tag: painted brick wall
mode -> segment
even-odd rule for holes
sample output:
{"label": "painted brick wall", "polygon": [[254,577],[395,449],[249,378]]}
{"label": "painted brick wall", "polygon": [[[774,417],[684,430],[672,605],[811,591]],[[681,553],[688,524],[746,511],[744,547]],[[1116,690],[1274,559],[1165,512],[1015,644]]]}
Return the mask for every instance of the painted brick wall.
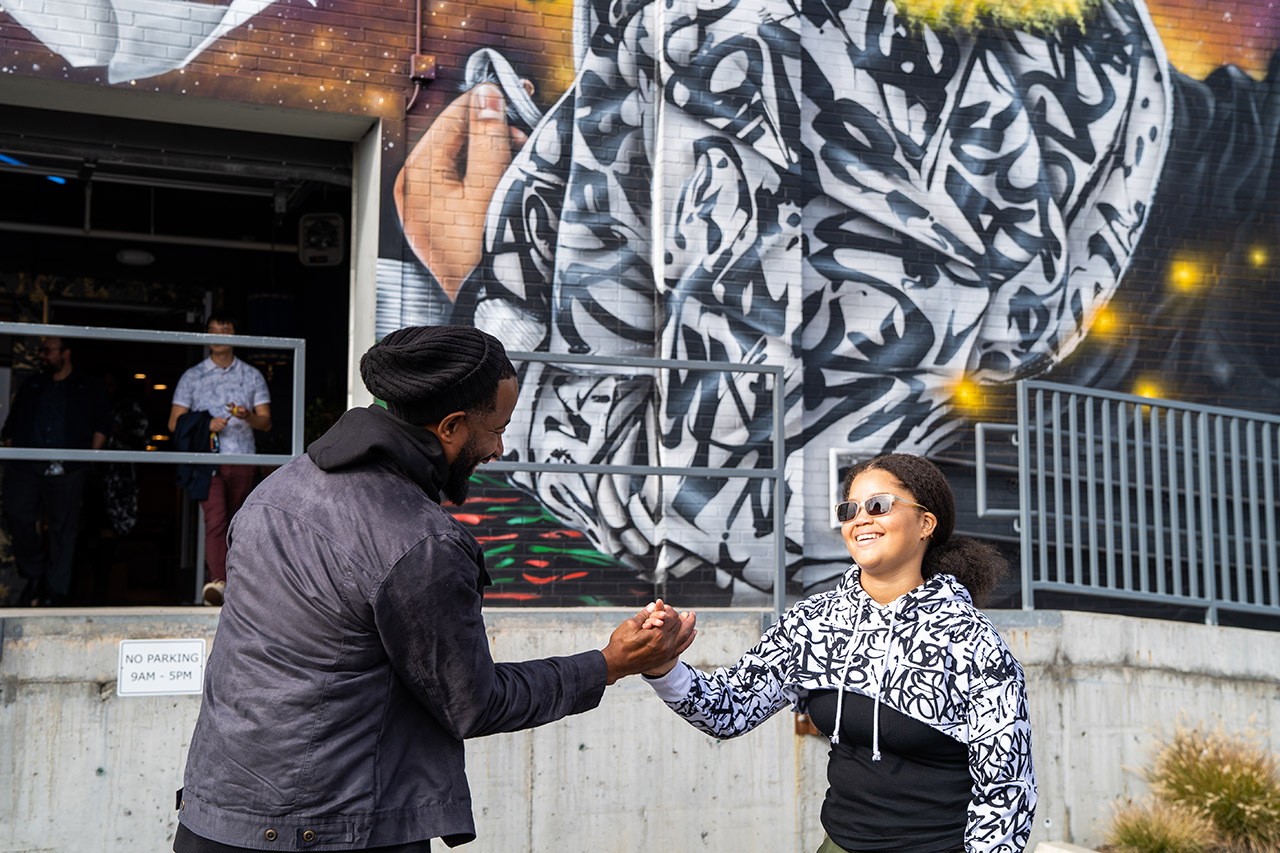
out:
{"label": "painted brick wall", "polygon": [[[108,2],[39,2],[22,0],[7,4],[0,20],[0,65],[9,73],[87,83],[125,85],[155,91],[301,108],[396,117],[406,88],[408,62],[414,47],[414,3],[403,0],[354,0],[350,2],[320,2],[314,7],[304,0],[278,0],[192,56],[228,5],[212,3],[155,2],[156,16],[135,21],[126,14],[117,14]],[[121,76],[141,64],[159,72],[168,63],[174,70],[142,77]]]}
{"label": "painted brick wall", "polygon": [[[1270,412],[1280,411],[1273,159],[1280,113],[1269,66],[1280,37],[1280,16],[1264,1],[1114,3],[1080,35],[1020,37],[1049,81],[969,127],[993,129],[983,167],[963,176],[995,205],[967,212],[954,185],[910,161],[914,144],[934,157],[961,158],[970,142],[928,140],[927,111],[958,91],[923,79],[930,54],[894,54],[909,32],[889,22],[868,41],[849,28],[888,21],[883,4],[872,4],[871,21],[834,18],[817,5],[794,17],[784,2],[589,4],[576,48],[571,0],[422,0],[421,52],[437,59],[437,78],[415,95],[406,64],[416,48],[413,0],[277,0],[174,70],[108,82],[120,32],[107,3],[8,2],[0,16],[0,73],[384,118],[379,330],[417,322],[473,322],[499,333],[513,349],[758,361],[785,367],[789,560],[796,582],[821,583],[847,559],[828,519],[832,449],[856,455],[897,448],[972,460],[972,422],[1013,420],[1012,377],[1034,375],[1084,386]],[[604,480],[519,477],[523,490],[485,481],[462,512],[493,553],[496,603],[631,603],[666,588],[705,602],[767,600],[772,510],[767,483],[672,477]],[[572,371],[534,371],[507,446],[523,460],[550,458],[686,466],[768,464],[772,385],[732,375],[685,387],[643,371],[605,378]],[[175,62],[198,41],[197,18],[227,4],[174,5],[186,13],[145,31],[141,59]],[[1030,143],[1045,184],[1062,183],[1042,208],[1014,201],[1025,178],[995,179]],[[1062,236],[1040,223],[1090,208],[1098,223],[1065,254],[1047,245]],[[1016,210],[1004,237],[1050,235],[1033,248],[953,235],[984,232],[996,211]],[[985,32],[961,40],[996,69],[1007,33]],[[496,67],[468,82],[466,64],[482,48],[502,54],[513,78]],[[535,134],[512,107],[524,80],[543,123]],[[1111,57],[1088,41],[1110,26],[1132,49]],[[964,107],[980,111],[1006,94],[965,86]],[[904,163],[920,178],[912,191],[884,189]],[[1098,50],[1090,78],[1061,45]],[[1036,284],[1038,269],[1070,267],[1059,288]],[[991,258],[1041,250],[1039,260],[1002,267]],[[842,156],[857,161],[856,177],[838,193]],[[1100,118],[1127,74],[1132,81],[1111,118]],[[954,355],[972,329],[980,342],[963,358]],[[75,68],[68,58],[88,53],[96,62]],[[850,64],[851,47],[877,53]],[[1142,54],[1148,65],[1116,71]]]}

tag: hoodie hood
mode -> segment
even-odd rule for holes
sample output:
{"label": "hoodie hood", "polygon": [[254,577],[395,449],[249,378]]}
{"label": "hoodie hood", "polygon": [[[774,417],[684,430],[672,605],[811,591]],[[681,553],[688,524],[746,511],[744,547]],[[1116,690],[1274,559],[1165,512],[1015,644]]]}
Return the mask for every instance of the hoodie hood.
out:
{"label": "hoodie hood", "polygon": [[[860,568],[853,563],[832,595],[828,617],[838,629],[851,627],[851,635],[845,644],[843,656],[838,656],[832,663],[840,662],[839,675],[830,686],[837,694],[836,721],[842,720],[845,693],[853,689],[874,699],[873,724],[873,762],[881,759],[879,740],[880,708],[888,686],[898,680],[895,676],[901,658],[910,651],[910,641],[898,642],[899,625],[903,634],[912,634],[912,627],[938,609],[959,605],[971,607],[971,599],[966,589],[951,575],[936,575],[888,604],[880,604],[867,593],[860,583]],[[840,743],[840,727],[837,723],[830,738],[833,745]],[[849,675],[856,665],[858,669],[853,684]],[[893,703],[894,710],[903,710]]]}
{"label": "hoodie hood", "polygon": [[449,470],[443,447],[432,432],[401,420],[376,404],[365,408],[349,410],[321,437],[308,447],[307,454],[320,470],[331,472],[362,463],[389,463],[400,469],[433,500],[439,503],[441,486],[446,481]]}
{"label": "hoodie hood", "polygon": [[972,600],[968,591],[953,575],[941,574],[933,576],[889,605],[881,605],[867,594],[860,584],[860,567],[855,563],[846,571],[834,592],[839,598],[847,598],[856,603],[857,599],[865,599],[877,608],[899,607],[903,613],[914,611],[922,607],[936,606],[958,601],[972,606]]}

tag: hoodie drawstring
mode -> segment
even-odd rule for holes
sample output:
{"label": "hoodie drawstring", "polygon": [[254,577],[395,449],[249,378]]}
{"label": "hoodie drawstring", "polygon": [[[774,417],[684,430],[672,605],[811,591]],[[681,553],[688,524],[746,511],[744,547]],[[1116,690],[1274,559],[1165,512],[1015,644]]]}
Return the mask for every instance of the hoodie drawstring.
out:
{"label": "hoodie drawstring", "polygon": [[873,747],[872,761],[877,762],[881,760],[881,752],[879,746],[880,716],[879,712],[884,680],[889,668],[893,642],[897,608],[896,605],[890,608],[890,619],[884,659],[877,685],[873,714]]}
{"label": "hoodie drawstring", "polygon": [[[889,669],[894,637],[894,628],[896,624],[897,606],[896,602],[890,608],[890,618],[884,659],[877,682],[873,713],[873,727],[872,760],[877,762],[881,760],[881,754],[879,742],[880,720],[880,708],[884,681]],[[857,636],[860,631],[865,607],[865,599],[860,597],[858,609],[838,684],[836,712],[832,735],[830,739],[833,745],[839,744],[842,724],[845,687],[856,643]]]}
{"label": "hoodie drawstring", "polygon": [[862,619],[865,605],[865,599],[859,598],[858,612],[854,622],[837,691],[837,705],[831,740],[832,745],[839,745],[844,697],[844,689]]}

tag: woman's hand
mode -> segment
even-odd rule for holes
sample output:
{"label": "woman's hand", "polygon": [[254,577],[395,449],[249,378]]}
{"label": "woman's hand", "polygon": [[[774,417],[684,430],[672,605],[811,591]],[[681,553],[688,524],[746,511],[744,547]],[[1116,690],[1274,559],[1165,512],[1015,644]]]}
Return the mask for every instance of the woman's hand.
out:
{"label": "woman's hand", "polygon": [[619,678],[643,672],[656,671],[669,662],[668,671],[682,652],[691,644],[696,635],[695,620],[692,613],[687,620],[659,599],[619,625],[612,633],[608,646],[603,651],[608,669],[607,684],[612,684]]}
{"label": "woman's hand", "polygon": [[[660,609],[661,601],[649,604],[645,609],[650,615],[646,620],[642,627],[646,629],[659,628],[670,618],[669,614],[674,612],[669,606]],[[693,627],[696,623],[696,613],[692,611],[686,611],[677,614],[682,630],[689,630],[690,634],[680,651],[687,649],[696,635],[696,631]],[[671,671],[679,661],[679,653],[668,660],[642,672],[645,677],[652,678],[657,678],[665,675]]]}

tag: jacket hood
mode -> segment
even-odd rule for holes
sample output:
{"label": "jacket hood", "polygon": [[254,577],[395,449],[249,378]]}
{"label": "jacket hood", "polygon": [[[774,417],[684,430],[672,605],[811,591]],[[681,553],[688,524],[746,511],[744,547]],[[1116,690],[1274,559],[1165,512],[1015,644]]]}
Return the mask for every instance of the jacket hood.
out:
{"label": "jacket hood", "polygon": [[427,429],[408,424],[375,404],[365,408],[348,410],[323,436],[307,447],[307,454],[320,470],[330,472],[366,462],[389,462],[399,468],[433,500],[439,503],[440,489],[448,475],[448,467],[443,448],[436,436]]}
{"label": "jacket hood", "polygon": [[856,608],[858,600],[864,599],[878,607],[891,607],[897,610],[899,620],[908,612],[920,608],[959,601],[972,606],[972,600],[968,591],[954,576],[947,574],[938,574],[926,580],[920,585],[889,605],[879,605],[873,601],[860,584],[860,568],[856,563],[851,565],[842,578],[836,589],[837,596],[852,602]]}

